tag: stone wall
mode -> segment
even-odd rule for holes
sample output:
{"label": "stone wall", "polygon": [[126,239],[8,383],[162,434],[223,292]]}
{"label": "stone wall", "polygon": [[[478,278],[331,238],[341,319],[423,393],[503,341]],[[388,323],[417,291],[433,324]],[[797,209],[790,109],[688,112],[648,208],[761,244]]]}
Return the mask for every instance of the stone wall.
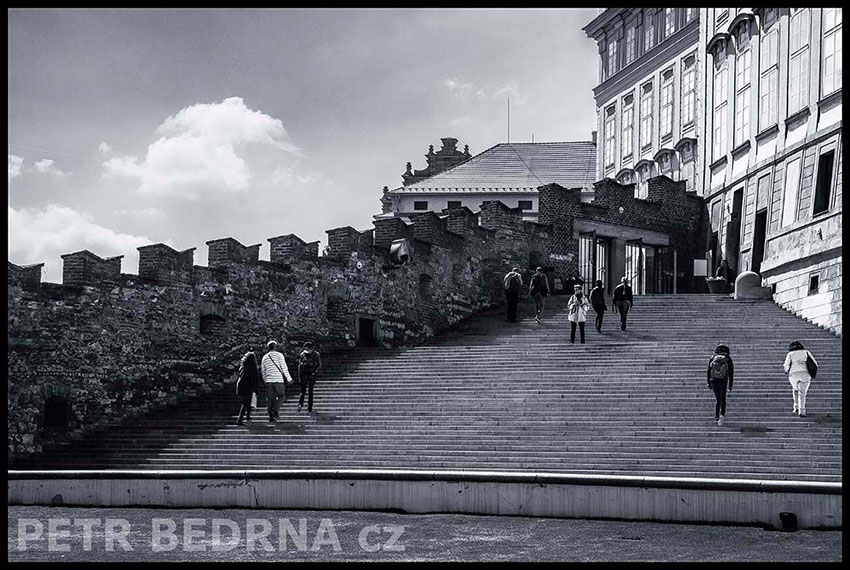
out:
{"label": "stone wall", "polygon": [[[64,284],[40,283],[35,271],[11,265],[8,277],[8,453],[12,459],[149,410],[220,387],[234,375],[240,357],[248,349],[263,353],[266,341],[276,338],[290,363],[306,339],[313,340],[324,354],[355,347],[358,314],[378,320],[381,344],[392,347],[418,342],[486,307],[503,302],[501,278],[511,266],[527,267],[532,253],[547,256],[547,227],[521,221],[521,213],[492,202],[477,215],[464,208],[452,211],[444,218],[431,214],[414,217],[409,223],[402,219],[376,220],[374,229],[361,232],[348,227],[329,231],[330,252],[318,258],[316,241],[310,244],[291,234],[271,239],[271,261],[258,261],[257,246],[245,246],[231,237],[208,242],[210,267],[192,265],[193,249],[179,252],[161,243],[140,247],[139,275],[120,273],[120,258],[103,259],[88,251],[65,256]],[[45,403],[49,397],[65,399],[69,411],[67,426],[45,428]],[[389,244],[400,237],[409,239],[411,260],[401,267],[389,262]]]}
{"label": "stone wall", "polygon": [[703,201],[695,192],[686,191],[685,181],[677,182],[663,175],[649,179],[647,199],[634,198],[634,184],[623,185],[609,178],[594,183],[594,198],[589,202],[583,202],[580,188],[567,189],[553,183],[539,188],[540,202],[539,224],[551,227],[550,260],[557,276],[567,281],[578,275],[579,233],[576,222],[589,222],[664,234],[669,238],[669,245],[677,251],[679,268],[685,273],[684,280],[690,286],[687,291],[680,288],[679,292],[694,292],[696,287],[692,282],[693,259],[701,257],[704,251],[702,228],[708,216]]}

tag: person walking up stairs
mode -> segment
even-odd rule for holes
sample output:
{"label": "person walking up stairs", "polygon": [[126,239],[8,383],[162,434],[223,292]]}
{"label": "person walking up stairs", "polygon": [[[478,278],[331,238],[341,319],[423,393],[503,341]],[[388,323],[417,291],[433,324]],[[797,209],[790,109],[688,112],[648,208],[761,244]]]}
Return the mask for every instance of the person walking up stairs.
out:
{"label": "person walking up stairs", "polygon": [[716,399],[715,414],[715,420],[718,426],[722,426],[724,422],[724,417],[726,413],[726,400],[727,394],[732,392],[734,369],[728,346],[721,344],[715,348],[715,353],[711,358],[708,365],[707,374],[708,387],[713,391]]}

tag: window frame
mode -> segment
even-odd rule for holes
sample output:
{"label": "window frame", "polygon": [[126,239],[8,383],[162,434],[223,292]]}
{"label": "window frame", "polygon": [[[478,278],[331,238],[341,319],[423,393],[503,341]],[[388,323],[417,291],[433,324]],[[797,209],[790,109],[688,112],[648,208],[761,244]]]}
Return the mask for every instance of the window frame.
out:
{"label": "window frame", "polygon": [[[416,211],[428,211],[428,200],[414,200],[413,203],[413,210]],[[424,204],[424,207],[419,207],[419,205],[421,205]]]}
{"label": "window frame", "polygon": [[[642,152],[647,149],[652,147],[652,142],[654,95],[654,81],[651,80],[640,86],[640,114],[639,137],[639,151]],[[644,142],[645,134],[649,141]]]}
{"label": "window frame", "polygon": [[[798,155],[785,162],[783,181],[782,206],[780,213],[779,228],[783,229],[792,225],[797,221],[799,208],[800,190],[802,170],[802,155]],[[789,167],[796,162],[796,167],[793,200],[793,204],[789,206],[789,174]],[[790,214],[790,219],[785,219]]]}
{"label": "window frame", "polygon": [[[759,133],[778,122],[779,72],[779,50],[780,40],[778,27],[773,25],[768,29],[763,30],[760,39],[759,57],[758,128]],[[765,53],[772,53],[772,58],[768,62]],[[773,48],[766,52],[765,48],[769,45]],[[763,103],[767,100],[767,104]]]}
{"label": "window frame", "polygon": [[609,167],[613,168],[616,163],[616,103],[610,105],[603,110],[604,143],[603,150],[603,165],[607,171]]}
{"label": "window frame", "polygon": [[659,101],[659,141],[663,140],[673,135],[675,88],[674,90],[675,76],[672,67],[661,72],[660,78]]}
{"label": "window frame", "polygon": [[[843,25],[841,8],[822,8],[822,31],[820,72],[820,89],[821,97],[825,97],[841,89],[842,87],[842,39]],[[833,46],[832,60],[831,86],[827,87],[827,68],[826,51],[827,43],[831,41]],[[829,11],[834,11],[837,15],[832,26],[827,29],[826,15]],[[838,46],[837,50],[835,49],[836,41]]]}
{"label": "window frame", "polygon": [[[789,116],[809,105],[806,96],[809,92],[810,74],[810,67],[809,62],[811,38],[811,25],[810,8],[798,9],[790,15],[789,21],[788,78],[787,101],[787,115]],[[795,31],[795,25],[805,29],[799,29],[799,45],[794,45]],[[798,83],[795,90],[794,80],[795,76],[794,72],[795,64],[799,67],[799,72],[796,76]]]}
{"label": "window frame", "polygon": [[[681,59],[681,84],[680,91],[682,104],[680,110],[680,120],[682,129],[694,125],[696,118],[696,89],[697,59],[696,54],[690,54]],[[685,114],[688,109],[690,114],[689,120]],[[686,80],[689,87],[690,88],[686,88]],[[692,63],[688,66],[688,60]]]}
{"label": "window frame", "polygon": [[[818,150],[818,154],[813,174],[813,186],[811,198],[810,215],[813,218],[826,214],[832,209],[835,198],[835,192],[837,173],[837,152],[835,143],[831,142],[821,146]],[[818,183],[821,178],[821,161],[823,157],[832,152],[832,157],[831,170],[828,182],[828,187],[825,208],[815,212],[815,206],[817,202],[818,187]]]}
{"label": "window frame", "polygon": [[[626,159],[631,158],[634,154],[634,113],[635,109],[634,98],[634,94],[630,94],[623,97],[622,102],[622,119],[621,117],[623,135],[621,138],[621,160],[625,161]],[[628,142],[629,153],[625,152],[624,146]],[[629,118],[628,124],[626,120],[627,113]],[[627,103],[627,99],[631,100]]]}

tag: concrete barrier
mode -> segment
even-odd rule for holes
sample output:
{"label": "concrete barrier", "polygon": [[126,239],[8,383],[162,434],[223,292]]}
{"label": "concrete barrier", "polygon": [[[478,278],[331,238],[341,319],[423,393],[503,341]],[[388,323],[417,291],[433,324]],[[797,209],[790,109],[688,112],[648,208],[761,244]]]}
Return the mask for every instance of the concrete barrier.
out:
{"label": "concrete barrier", "polygon": [[111,470],[103,471],[8,471],[8,504],[121,507],[207,507],[398,511],[413,513],[453,513],[750,525],[782,528],[781,512],[795,512],[799,528],[841,529],[842,509],[841,483],[533,473],[498,472],[367,470],[165,471]]}
{"label": "concrete barrier", "polygon": [[750,271],[744,271],[738,275],[735,281],[734,296],[736,300],[740,299],[744,300],[757,299],[771,299],[772,295],[772,291],[770,287],[761,287],[762,277],[757,273]]}

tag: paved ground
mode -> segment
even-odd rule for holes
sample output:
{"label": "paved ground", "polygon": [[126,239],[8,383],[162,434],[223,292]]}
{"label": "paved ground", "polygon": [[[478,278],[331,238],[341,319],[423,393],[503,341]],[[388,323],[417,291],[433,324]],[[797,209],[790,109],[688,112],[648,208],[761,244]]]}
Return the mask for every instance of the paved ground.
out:
{"label": "paved ground", "polygon": [[[367,512],[224,509],[179,509],[28,507],[8,507],[8,560],[13,561],[295,561],[771,561],[841,561],[841,531],[799,531],[792,533],[764,530],[760,528],[462,515],[409,515]],[[162,532],[153,533],[154,519],[170,519],[161,523]],[[238,545],[233,539],[233,528],[240,534]],[[305,538],[300,545],[292,537]],[[50,545],[48,535],[55,537]],[[79,519],[95,519],[87,523]]]}

